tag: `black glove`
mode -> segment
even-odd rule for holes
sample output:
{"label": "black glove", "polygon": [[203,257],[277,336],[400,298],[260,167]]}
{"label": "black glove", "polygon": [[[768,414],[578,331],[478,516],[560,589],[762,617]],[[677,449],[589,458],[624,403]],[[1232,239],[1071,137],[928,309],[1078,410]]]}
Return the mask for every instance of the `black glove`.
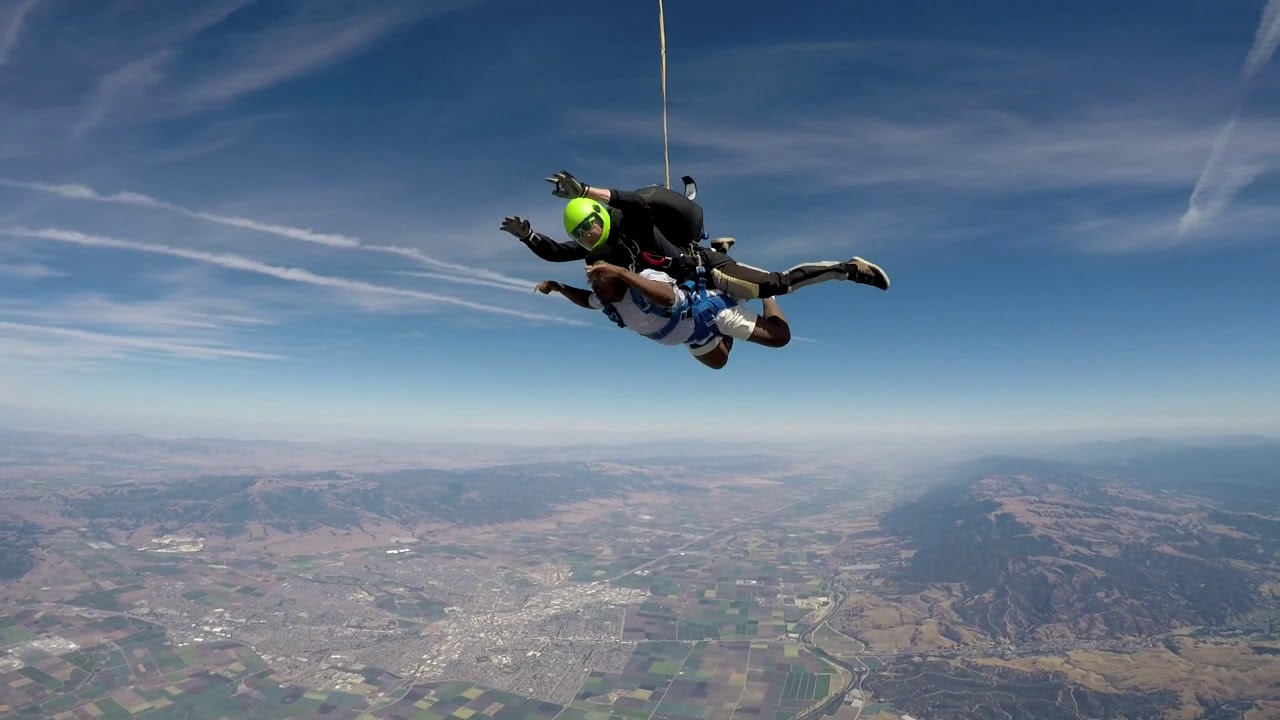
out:
{"label": "black glove", "polygon": [[533,233],[530,223],[526,220],[518,216],[504,218],[501,229],[521,240],[527,240]]}
{"label": "black glove", "polygon": [[589,186],[578,180],[567,171],[563,170],[544,179],[548,182],[554,184],[555,188],[552,193],[554,196],[566,199],[573,199],[585,196]]}

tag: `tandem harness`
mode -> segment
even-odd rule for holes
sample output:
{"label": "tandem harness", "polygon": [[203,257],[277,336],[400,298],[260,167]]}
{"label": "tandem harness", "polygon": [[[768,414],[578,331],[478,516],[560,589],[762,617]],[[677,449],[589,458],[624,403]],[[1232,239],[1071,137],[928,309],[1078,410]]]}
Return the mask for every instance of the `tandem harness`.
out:
{"label": "tandem harness", "polygon": [[[687,292],[689,300],[672,308],[664,308],[649,301],[641,292],[634,288],[627,289],[634,303],[643,313],[668,318],[668,322],[659,331],[644,334],[654,340],[663,340],[684,320],[692,318],[695,324],[691,338],[698,339],[719,336],[714,320],[720,311],[737,305],[737,300],[725,294],[709,295],[707,291],[707,268],[703,261],[702,250],[697,243],[710,237],[704,229],[700,236],[689,248],[689,254],[695,260],[694,278],[677,283],[677,287]],[[697,184],[691,176],[683,176],[684,196],[690,200],[695,200],[697,195]],[[602,303],[605,314],[619,327],[627,328],[620,315],[611,303]],[[663,187],[660,183],[646,187]]]}
{"label": "tandem harness", "polygon": [[[660,341],[666,337],[684,320],[691,319],[695,322],[691,339],[697,340],[718,336],[719,332],[715,325],[716,317],[722,310],[735,306],[738,300],[723,294],[710,295],[706,289],[706,267],[699,262],[695,278],[678,283],[677,287],[686,291],[688,299],[672,308],[664,308],[648,300],[641,292],[634,288],[628,288],[632,300],[643,313],[668,318],[667,323],[657,331],[643,334],[651,339]],[[602,303],[604,313],[620,327],[627,328],[615,307],[610,303]]]}

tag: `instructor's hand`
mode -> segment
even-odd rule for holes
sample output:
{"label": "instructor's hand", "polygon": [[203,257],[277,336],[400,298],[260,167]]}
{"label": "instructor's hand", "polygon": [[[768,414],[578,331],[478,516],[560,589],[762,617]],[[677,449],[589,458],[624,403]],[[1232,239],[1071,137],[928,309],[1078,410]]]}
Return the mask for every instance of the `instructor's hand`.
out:
{"label": "instructor's hand", "polygon": [[530,223],[526,220],[518,216],[504,218],[501,229],[519,239],[524,240],[531,236],[533,232]]}
{"label": "instructor's hand", "polygon": [[556,197],[567,199],[573,199],[585,196],[588,186],[578,180],[565,169],[544,179],[556,186],[552,193]]}
{"label": "instructor's hand", "polygon": [[554,291],[560,291],[562,286],[559,282],[552,280],[547,280],[540,283],[535,287],[535,291],[545,294],[549,294]]}

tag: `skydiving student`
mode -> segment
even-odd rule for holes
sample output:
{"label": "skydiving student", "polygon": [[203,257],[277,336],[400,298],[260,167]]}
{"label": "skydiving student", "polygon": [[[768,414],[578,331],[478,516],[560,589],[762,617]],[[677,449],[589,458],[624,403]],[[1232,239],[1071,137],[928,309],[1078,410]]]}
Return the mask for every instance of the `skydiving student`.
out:
{"label": "skydiving student", "polygon": [[[539,257],[550,262],[585,260],[590,264],[601,260],[636,272],[646,269],[662,270],[679,282],[693,278],[701,261],[712,287],[737,299],[770,298],[826,281],[846,280],[887,290],[890,282],[886,273],[876,265],[856,256],[847,261],[821,261],[798,265],[781,272],[773,272],[738,263],[723,251],[701,247],[698,243],[704,236],[702,209],[695,201],[664,187],[647,187],[634,191],[594,188],[582,183],[564,170],[544,179],[555,185],[552,195],[569,200],[563,214],[565,230],[574,240],[561,242],[533,231],[528,221],[518,216],[505,217],[501,229],[517,238]],[[727,238],[712,244],[726,249],[733,241]]]}
{"label": "skydiving student", "polygon": [[591,291],[548,280],[541,283],[534,289],[544,294],[558,292],[575,304],[588,309],[601,310],[617,324],[666,345],[685,345],[701,363],[713,369],[726,367],[734,338],[774,348],[784,347],[790,340],[789,325],[773,298],[764,299],[764,316],[759,316],[741,301],[693,282],[678,283],[670,275],[654,269],[645,269],[638,273],[600,260],[586,269]]}

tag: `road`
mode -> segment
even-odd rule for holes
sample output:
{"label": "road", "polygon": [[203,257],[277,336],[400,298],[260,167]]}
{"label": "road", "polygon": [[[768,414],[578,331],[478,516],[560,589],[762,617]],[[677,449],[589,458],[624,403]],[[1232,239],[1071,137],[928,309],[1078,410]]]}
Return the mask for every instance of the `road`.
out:
{"label": "road", "polygon": [[[849,691],[855,688],[861,690],[862,681],[869,668],[858,658],[854,659],[861,667],[861,672],[843,660],[827,652],[812,641],[813,634],[819,629],[825,626],[833,632],[843,635],[828,625],[828,621],[841,609],[847,597],[840,587],[832,585],[832,593],[836,600],[832,602],[827,612],[813,625],[800,635],[799,641],[812,653],[842,668],[849,675],[843,687],[831,695],[793,717],[792,720],[813,720],[821,715],[834,704],[842,703]],[[861,715],[860,706],[855,720]],[[861,646],[864,651],[866,645],[858,641]]]}
{"label": "road", "polygon": [[596,582],[612,582],[650,567],[718,534],[730,529],[782,511],[786,509],[807,501],[811,498],[806,497],[772,510],[762,512],[720,527],[694,539],[660,556],[612,577]]}

